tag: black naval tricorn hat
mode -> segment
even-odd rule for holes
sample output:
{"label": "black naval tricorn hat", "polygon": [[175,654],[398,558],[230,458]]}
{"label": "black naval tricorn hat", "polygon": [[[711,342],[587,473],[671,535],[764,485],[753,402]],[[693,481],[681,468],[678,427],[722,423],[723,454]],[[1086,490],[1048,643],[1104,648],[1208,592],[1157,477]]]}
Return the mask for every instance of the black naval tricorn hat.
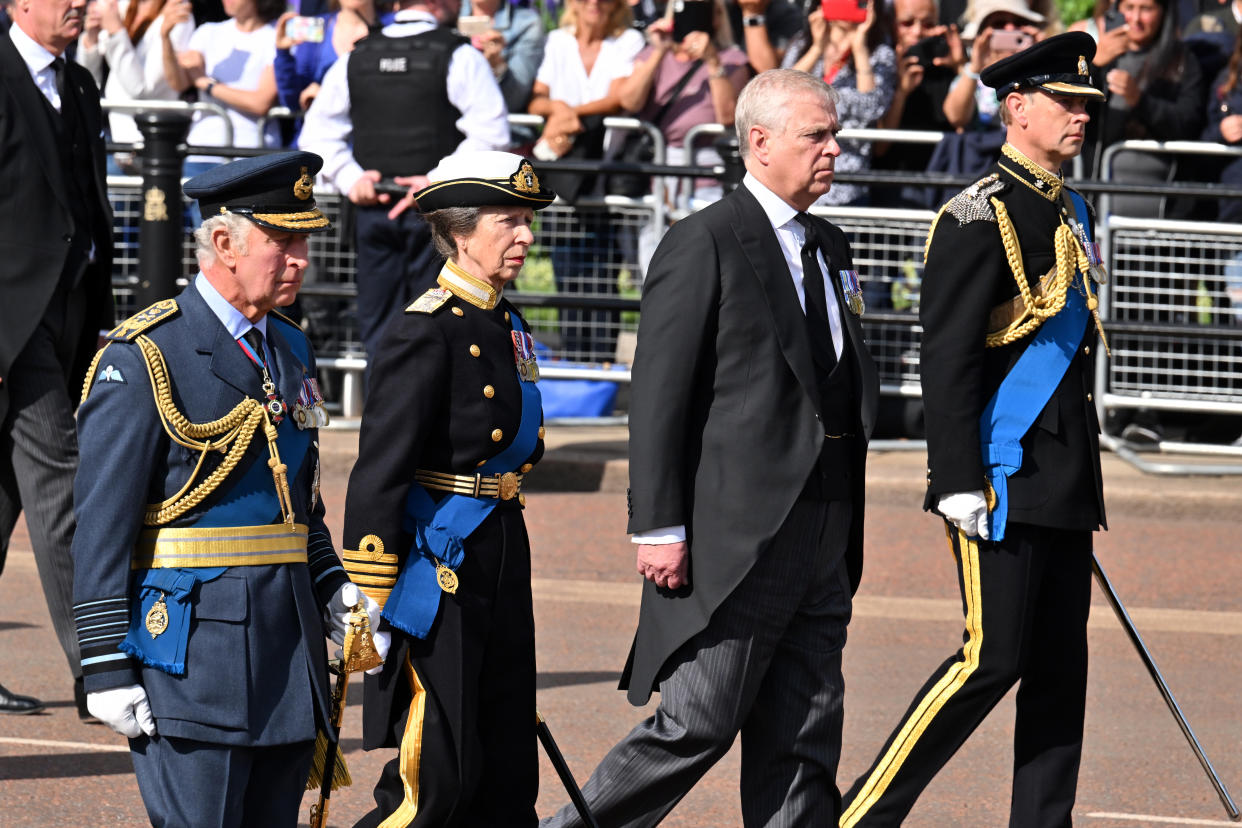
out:
{"label": "black naval tricorn hat", "polygon": [[318,232],[329,228],[330,221],[317,207],[313,195],[313,181],[323,162],[320,156],[306,151],[288,151],[236,160],[211,169],[193,177],[183,184],[184,194],[198,201],[204,218],[227,213],[242,215],[258,225],[288,232],[305,233]]}
{"label": "black naval tricorn hat", "polygon": [[538,210],[548,207],[556,197],[555,192],[543,186],[531,162],[521,155],[499,151],[474,151],[455,154],[444,158],[427,174],[431,183],[413,196],[423,213],[454,207],[523,206]]}
{"label": "black naval tricorn hat", "polygon": [[996,62],[982,71],[979,76],[984,84],[995,89],[998,100],[1004,100],[1008,94],[1028,89],[1040,89],[1058,95],[1104,99],[1104,93],[1091,84],[1090,65],[1096,51],[1096,43],[1092,36],[1084,32],[1068,32],[1038,42],[1026,49]]}

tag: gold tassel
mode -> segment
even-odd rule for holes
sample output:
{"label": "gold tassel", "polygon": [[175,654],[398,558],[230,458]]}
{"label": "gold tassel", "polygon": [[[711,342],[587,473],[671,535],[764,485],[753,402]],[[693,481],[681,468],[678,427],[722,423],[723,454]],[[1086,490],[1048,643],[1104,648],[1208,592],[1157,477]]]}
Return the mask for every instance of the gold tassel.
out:
{"label": "gold tassel", "polygon": [[[309,791],[319,791],[322,784],[324,768],[327,753],[328,741],[326,734],[321,728],[318,732],[315,742],[311,771],[305,789]],[[338,744],[331,788],[334,791],[352,785],[352,780],[343,754]]]}

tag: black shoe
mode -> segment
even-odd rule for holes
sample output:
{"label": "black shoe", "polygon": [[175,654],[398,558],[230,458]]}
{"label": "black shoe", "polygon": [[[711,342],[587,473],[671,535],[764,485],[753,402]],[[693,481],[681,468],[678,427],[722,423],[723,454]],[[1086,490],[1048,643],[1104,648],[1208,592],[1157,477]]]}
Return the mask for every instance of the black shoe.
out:
{"label": "black shoe", "polygon": [[74,699],[79,718],[83,723],[92,724],[101,724],[100,720],[90,713],[87,704],[87,697],[81,676],[74,679]]}
{"label": "black shoe", "polygon": [[44,703],[37,699],[12,693],[0,685],[0,713],[9,714],[31,714],[41,712],[44,708]]}

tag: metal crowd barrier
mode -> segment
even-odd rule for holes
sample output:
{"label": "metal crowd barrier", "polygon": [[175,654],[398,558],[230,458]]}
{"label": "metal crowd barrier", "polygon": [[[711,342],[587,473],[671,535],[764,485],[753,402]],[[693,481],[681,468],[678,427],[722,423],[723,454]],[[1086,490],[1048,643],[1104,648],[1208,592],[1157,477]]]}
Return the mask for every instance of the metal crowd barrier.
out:
{"label": "metal crowd barrier", "polygon": [[[1112,281],[1099,295],[1115,356],[1100,360],[1096,395],[1102,423],[1110,412],[1141,408],[1242,416],[1242,225],[1194,224],[1110,216],[1101,209],[1099,236]],[[526,313],[539,342],[546,347],[544,377],[628,381],[628,373],[608,369],[637,328],[639,296],[647,258],[664,233],[669,216],[663,195],[663,176],[678,171],[667,166],[653,178],[653,192],[639,199],[610,196],[587,198],[572,206],[559,203],[539,213],[536,239],[522,276],[508,294]],[[920,416],[918,307],[923,248],[933,211],[866,208],[814,208],[841,227],[850,238],[867,305],[864,326],[881,374],[882,393],[900,406],[906,431],[917,432]],[[332,231],[311,237],[312,266],[297,307],[327,375],[325,389],[347,417],[359,414],[365,357],[356,330],[353,239]],[[133,230],[141,209],[140,178],[115,176],[108,184],[117,214],[116,294],[121,315],[137,311],[132,295],[137,276],[137,233]],[[1116,149],[1242,155],[1234,148],[1192,143],[1127,142]],[[940,135],[884,130],[851,130],[841,133],[855,140],[928,143]],[[605,124],[620,130],[648,129],[657,149],[656,164],[665,162],[663,138],[655,127],[635,119],[615,117]],[[320,191],[316,199],[340,228],[342,198]],[[1170,470],[1144,461],[1109,433],[1104,441],[1150,471]],[[179,285],[196,270],[191,239],[186,234]],[[692,129],[686,145],[726,131],[717,124]],[[686,153],[681,174],[692,178],[714,171],[696,166],[692,151]],[[1189,448],[1225,456],[1236,450],[1222,445]],[[539,125],[541,118],[512,115],[514,124]],[[1189,447],[1169,441],[1159,449],[1179,452]],[[1210,473],[1235,472],[1217,464]],[[1090,181],[1092,191],[1109,185]],[[1102,192],[1101,207],[1107,209],[1108,195]],[[909,183],[927,183],[913,175]]]}
{"label": "metal crowd barrier", "polygon": [[[1105,442],[1121,456],[1146,472],[1160,474],[1242,474],[1242,464],[1149,461],[1112,431],[1111,420],[1141,410],[1181,416],[1224,415],[1237,418],[1242,433],[1242,224],[1210,223],[1134,217],[1112,214],[1113,196],[1106,192],[1101,195],[1098,233],[1110,280],[1100,291],[1100,311],[1109,334],[1112,356],[1097,362],[1096,396]],[[1124,141],[1107,148],[1102,157],[1102,178],[1105,184],[1115,181],[1114,162],[1120,152],[1242,158],[1242,149],[1218,144],[1191,142]],[[1164,439],[1149,447],[1157,452],[1242,458],[1242,446]]]}

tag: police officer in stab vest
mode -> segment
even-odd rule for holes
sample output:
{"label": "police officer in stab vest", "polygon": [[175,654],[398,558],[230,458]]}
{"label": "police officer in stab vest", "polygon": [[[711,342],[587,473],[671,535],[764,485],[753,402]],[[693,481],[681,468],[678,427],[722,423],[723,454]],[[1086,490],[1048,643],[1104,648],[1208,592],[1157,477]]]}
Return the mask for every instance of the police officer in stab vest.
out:
{"label": "police officer in stab vest", "polygon": [[177,298],[160,301],[114,328],[91,367],[78,416],[81,461],[75,483],[74,604],[88,708],[98,718],[129,738],[139,787],[152,824],[164,826],[294,826],[308,776],[317,731],[331,720],[324,633],[343,641],[348,608],[364,600],[341,568],[326,526],[319,491],[318,427],[327,423],[310,345],[298,326],[274,310],[294,300],[307,264],[307,234],[329,227],[313,198],[312,181],[321,159],[307,152],[288,152],[225,164],[185,182],[185,192],[198,199],[206,219],[195,234],[201,271]]}
{"label": "police officer in stab vest", "polygon": [[1017,683],[1010,828],[1070,826],[1083,739],[1093,532],[1105,526],[1096,414],[1091,395],[1098,326],[1094,283],[1103,280],[1088,205],[1061,180],[1061,165],[1081,152],[1089,100],[1103,97],[1088,74],[1096,43],[1088,34],[1068,33],[1042,41],[985,69],[981,80],[996,91],[1007,133],[1001,157],[988,174],[942,206],[929,235],[922,290],[922,381],[929,463],[926,508],[942,515],[956,563],[965,616],[964,646],[929,677],[871,766],[847,794],[840,827],[900,825],[930,780],[1013,685]]}
{"label": "police officer in stab vest", "polygon": [[535,722],[535,664],[529,545],[523,517],[522,480],[543,454],[542,412],[532,340],[518,311],[503,296],[504,287],[518,276],[532,241],[533,214],[554,200],[526,158],[492,150],[448,157],[431,173],[432,183],[415,196],[447,260],[435,286],[420,296],[389,326],[374,362],[372,394],[362,421],[358,459],[349,480],[343,541],[345,566],[352,579],[384,608],[379,634],[392,631],[392,648],[382,672],[365,680],[364,748],[399,747],[374,789],[377,806],[357,826],[436,828],[534,828],[538,773]]}
{"label": "police officer in stab vest", "polygon": [[341,57],[325,75],[319,94],[306,116],[298,145],[324,157],[324,176],[356,206],[357,302],[359,333],[369,356],[375,357],[383,327],[422,291],[433,285],[443,258],[436,253],[429,229],[407,198],[392,206],[388,194],[377,194],[375,184],[383,178],[411,188],[410,193],[427,185],[426,173],[442,158],[459,151],[505,149],[510,141],[505,102],[486,58],[450,28],[457,19],[461,0],[401,0],[394,22],[356,44],[354,51]]}

